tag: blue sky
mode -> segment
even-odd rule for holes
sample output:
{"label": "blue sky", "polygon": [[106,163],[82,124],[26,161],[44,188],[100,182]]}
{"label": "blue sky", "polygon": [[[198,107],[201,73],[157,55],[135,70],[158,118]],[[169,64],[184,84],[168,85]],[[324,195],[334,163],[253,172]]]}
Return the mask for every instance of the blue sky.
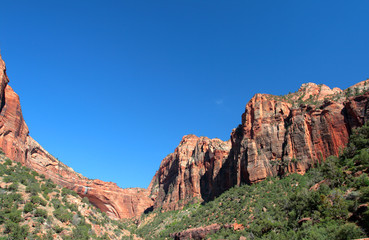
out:
{"label": "blue sky", "polygon": [[369,77],[369,1],[274,1],[213,1],[163,1],[159,0],[115,1],[108,0],[102,1],[38,1],[2,1],[0,19],[0,50],[7,65],[10,84],[21,97],[22,110],[32,136],[47,150],[62,161],[87,177],[116,182],[121,187],[147,187],[164,157],[173,151],[185,133],[227,140],[232,129],[239,124],[246,104],[255,93],[285,94],[297,90],[303,82],[323,83],[331,87],[346,88]]}

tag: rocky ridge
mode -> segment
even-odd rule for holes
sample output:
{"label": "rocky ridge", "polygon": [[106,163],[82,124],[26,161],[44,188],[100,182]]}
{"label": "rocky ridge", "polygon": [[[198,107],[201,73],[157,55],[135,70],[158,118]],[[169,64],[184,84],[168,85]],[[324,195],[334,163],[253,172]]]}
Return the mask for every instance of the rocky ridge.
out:
{"label": "rocky ridge", "polygon": [[119,239],[122,234],[124,238],[139,239],[128,230],[131,223],[122,221],[116,221],[112,220],[96,208],[80,197],[74,192],[66,188],[62,188],[45,177],[28,168],[24,167],[4,156],[4,152],[0,152],[0,214],[1,218],[0,225],[0,239],[86,239],[87,235],[92,239]]}

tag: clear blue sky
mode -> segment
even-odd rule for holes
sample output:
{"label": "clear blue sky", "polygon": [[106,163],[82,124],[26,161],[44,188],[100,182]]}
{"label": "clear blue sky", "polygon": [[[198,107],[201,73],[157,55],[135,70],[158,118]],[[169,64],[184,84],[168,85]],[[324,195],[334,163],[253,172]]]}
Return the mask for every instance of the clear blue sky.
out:
{"label": "clear blue sky", "polygon": [[301,84],[307,82],[324,83],[331,87],[346,88],[369,77],[369,1],[294,1],[238,1],[160,0],[108,1],[81,0],[45,1],[2,1],[0,19],[0,49],[7,66],[11,85],[20,96],[24,117],[30,129],[30,133],[44,148],[77,171],[88,177],[116,182],[121,187],[147,187],[163,158],[175,149],[184,134],[193,134],[228,140],[232,129],[241,122],[241,115],[248,100],[256,93],[284,94],[297,90]]}

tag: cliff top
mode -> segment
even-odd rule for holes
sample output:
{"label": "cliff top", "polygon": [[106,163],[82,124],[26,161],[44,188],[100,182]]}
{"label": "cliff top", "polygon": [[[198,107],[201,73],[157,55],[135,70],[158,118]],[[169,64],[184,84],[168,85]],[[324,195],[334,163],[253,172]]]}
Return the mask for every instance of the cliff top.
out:
{"label": "cliff top", "polygon": [[346,101],[348,97],[359,95],[369,90],[369,78],[356,84],[344,90],[336,87],[332,89],[326,85],[322,84],[316,84],[311,82],[302,84],[298,91],[284,95],[279,96],[270,94],[256,94],[253,98],[265,97],[268,99],[273,99],[277,101],[280,101],[289,103],[296,107],[302,104],[314,105],[317,106],[323,104],[327,100],[338,102],[342,102]]}

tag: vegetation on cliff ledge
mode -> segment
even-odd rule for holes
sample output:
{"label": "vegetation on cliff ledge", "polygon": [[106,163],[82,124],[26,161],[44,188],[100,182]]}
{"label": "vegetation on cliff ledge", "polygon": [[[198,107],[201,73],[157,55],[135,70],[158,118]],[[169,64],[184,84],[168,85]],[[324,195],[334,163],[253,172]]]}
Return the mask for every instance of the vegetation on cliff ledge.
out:
{"label": "vegetation on cliff ledge", "polygon": [[221,226],[219,231],[206,237],[210,239],[239,239],[243,236],[249,239],[352,239],[369,236],[369,179],[368,174],[369,170],[369,125],[367,124],[353,133],[350,138],[349,144],[339,157],[330,156],[325,162],[318,164],[304,175],[291,174],[276,178],[270,178],[253,185],[244,185],[232,188],[213,201],[202,204],[191,205],[182,210],[162,213],[158,210],[142,216],[141,223],[136,232],[146,239],[168,239],[171,234],[189,229],[208,226],[215,223]]}
{"label": "vegetation on cliff ledge", "polygon": [[32,170],[12,161],[5,157],[4,153],[0,150],[0,240],[10,239],[14,240],[23,239],[76,239],[80,240],[87,239],[130,239],[130,232],[126,230],[129,226],[122,221],[115,221],[108,218],[106,214],[101,211],[90,204],[86,198],[82,199],[75,192],[57,185],[43,176]]}

